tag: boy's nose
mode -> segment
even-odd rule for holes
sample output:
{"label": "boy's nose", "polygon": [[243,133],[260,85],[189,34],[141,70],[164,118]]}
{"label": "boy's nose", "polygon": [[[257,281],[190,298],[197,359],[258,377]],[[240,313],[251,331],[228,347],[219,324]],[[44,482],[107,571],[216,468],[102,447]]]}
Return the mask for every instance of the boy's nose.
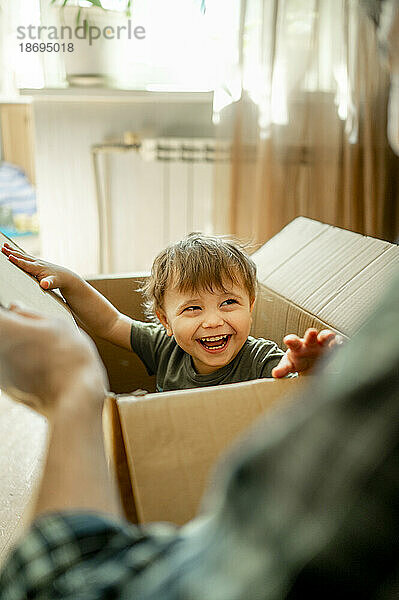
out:
{"label": "boy's nose", "polygon": [[224,320],[222,316],[217,312],[210,312],[206,314],[205,313],[204,318],[202,324],[203,328],[214,328],[220,326],[224,324]]}

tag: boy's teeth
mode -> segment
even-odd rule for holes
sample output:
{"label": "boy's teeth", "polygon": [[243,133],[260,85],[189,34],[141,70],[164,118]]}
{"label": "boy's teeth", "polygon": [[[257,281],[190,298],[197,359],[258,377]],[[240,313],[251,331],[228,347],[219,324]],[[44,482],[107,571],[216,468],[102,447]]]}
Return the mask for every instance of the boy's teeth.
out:
{"label": "boy's teeth", "polygon": [[224,335],[216,336],[212,336],[201,338],[200,337],[200,341],[204,347],[210,350],[215,350],[223,348],[227,345],[229,338],[229,333]]}

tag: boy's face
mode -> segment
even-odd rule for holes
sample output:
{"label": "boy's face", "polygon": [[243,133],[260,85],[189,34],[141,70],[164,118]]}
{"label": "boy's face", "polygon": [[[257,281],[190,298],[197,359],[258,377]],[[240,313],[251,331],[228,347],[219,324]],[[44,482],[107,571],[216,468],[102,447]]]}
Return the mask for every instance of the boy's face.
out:
{"label": "boy's face", "polygon": [[251,316],[254,300],[250,300],[246,287],[237,284],[226,286],[228,294],[221,291],[181,292],[174,287],[169,287],[165,294],[163,310],[157,311],[157,316],[165,327],[168,335],[174,336],[177,343],[184,351],[191,355],[196,371],[201,374],[206,374],[214,372],[227,364],[236,356],[248,337],[252,320]]}

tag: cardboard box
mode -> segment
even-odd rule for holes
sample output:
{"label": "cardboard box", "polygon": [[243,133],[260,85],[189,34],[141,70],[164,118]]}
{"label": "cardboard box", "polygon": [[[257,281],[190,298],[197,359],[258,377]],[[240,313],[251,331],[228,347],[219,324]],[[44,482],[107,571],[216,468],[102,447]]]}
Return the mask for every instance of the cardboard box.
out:
{"label": "cardboard box", "polygon": [[[71,312],[63,299],[58,293],[45,291],[40,287],[36,278],[24,272],[9,261],[7,257],[2,253],[0,253],[0,303],[7,308],[11,302],[17,301],[21,304],[39,313],[43,313],[51,317],[65,319],[75,324],[75,322]],[[20,247],[0,232],[0,246],[1,248],[5,241],[18,248]]]}
{"label": "cardboard box", "polygon": [[[123,505],[127,516],[134,522],[168,520],[181,524],[191,518],[197,510],[209,474],[216,460],[229,444],[259,416],[280,402],[308,378],[291,381],[263,380],[213,388],[205,388],[136,397],[127,393],[138,388],[154,391],[154,378],[148,376],[144,367],[134,354],[101,340],[95,340],[109,374],[111,389],[116,395],[108,399],[104,413],[104,425],[108,450],[117,474]],[[366,237],[301,217],[292,222],[253,255],[258,268],[260,288],[254,311],[252,334],[274,340],[281,346],[284,335],[288,333],[303,334],[307,327],[330,328],[347,337],[355,332],[371,309],[399,263],[399,248],[387,242]],[[41,290],[36,281],[8,263],[6,257],[0,256],[0,300],[4,305],[15,298],[38,310],[72,319],[64,304],[52,293]],[[137,286],[145,275],[125,275],[91,278],[90,283],[107,297],[123,312],[135,318],[143,318]]]}
{"label": "cardboard box", "polygon": [[[166,520],[182,524],[195,515],[211,469],[224,450],[251,422],[303,382],[303,381],[258,381],[219,387],[148,395],[144,397],[120,397],[108,405],[109,423],[113,423],[113,445],[118,458],[119,480],[124,488],[125,512],[134,523]],[[346,338],[354,334],[371,310],[399,262],[399,248],[387,242],[363,236],[304,218],[297,218],[253,255],[258,268],[260,288],[254,311],[252,335],[274,340],[283,348],[282,339],[289,332],[303,334],[308,327],[331,328]],[[111,290],[114,279],[90,281],[116,304],[128,309],[124,285],[133,285],[134,279],[118,281],[117,288]],[[125,356],[119,360],[113,352],[113,373],[124,392],[128,389]],[[135,387],[153,390],[144,369],[134,366]],[[135,297],[133,304],[135,311],[139,303]],[[100,342],[101,353],[105,350],[104,343]],[[134,293],[131,286],[128,298]]]}
{"label": "cardboard box", "polygon": [[253,423],[255,419],[281,401],[283,396],[296,389],[308,378],[304,377],[300,381],[292,379],[280,380],[266,379],[234,384],[149,395],[135,398],[130,396],[117,398],[117,405],[130,477],[131,494],[123,494],[125,511],[134,522],[170,521],[180,525],[185,523],[195,516],[213,466],[234,440]]}

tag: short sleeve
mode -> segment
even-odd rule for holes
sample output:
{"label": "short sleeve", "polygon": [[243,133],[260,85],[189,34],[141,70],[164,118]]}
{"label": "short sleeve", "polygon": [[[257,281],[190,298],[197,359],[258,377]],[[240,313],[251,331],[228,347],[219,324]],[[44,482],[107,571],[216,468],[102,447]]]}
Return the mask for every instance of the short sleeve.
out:
{"label": "short sleeve", "polygon": [[271,349],[264,358],[261,369],[260,378],[272,378],[272,371],[279,363],[281,359],[284,354],[276,345],[275,349]]}
{"label": "short sleeve", "polygon": [[92,513],[70,512],[48,514],[37,519],[27,534],[21,541],[4,565],[0,577],[0,598],[16,600],[48,600],[77,598],[84,599],[116,597],[127,580],[137,575],[173,545],[177,539],[177,529],[172,525],[162,524],[146,528],[138,528],[124,521]]}
{"label": "short sleeve", "polygon": [[251,362],[254,366],[256,371],[255,376],[257,378],[271,378],[273,368],[276,367],[284,354],[284,351],[280,349],[275,342],[261,338],[253,338],[249,337],[250,343],[249,348],[250,355],[245,360]]}
{"label": "short sleeve", "polygon": [[[284,355],[284,351],[279,348],[274,342],[269,342],[270,347],[263,359],[261,367],[261,373],[258,378],[272,378],[272,371],[279,363],[281,359]],[[295,378],[299,375],[296,373],[288,373],[284,378]]]}
{"label": "short sleeve", "polygon": [[137,354],[144,364],[149,375],[156,374],[160,356],[164,348],[168,345],[169,339],[162,324],[149,323],[133,320],[131,328],[131,346],[133,351]]}

